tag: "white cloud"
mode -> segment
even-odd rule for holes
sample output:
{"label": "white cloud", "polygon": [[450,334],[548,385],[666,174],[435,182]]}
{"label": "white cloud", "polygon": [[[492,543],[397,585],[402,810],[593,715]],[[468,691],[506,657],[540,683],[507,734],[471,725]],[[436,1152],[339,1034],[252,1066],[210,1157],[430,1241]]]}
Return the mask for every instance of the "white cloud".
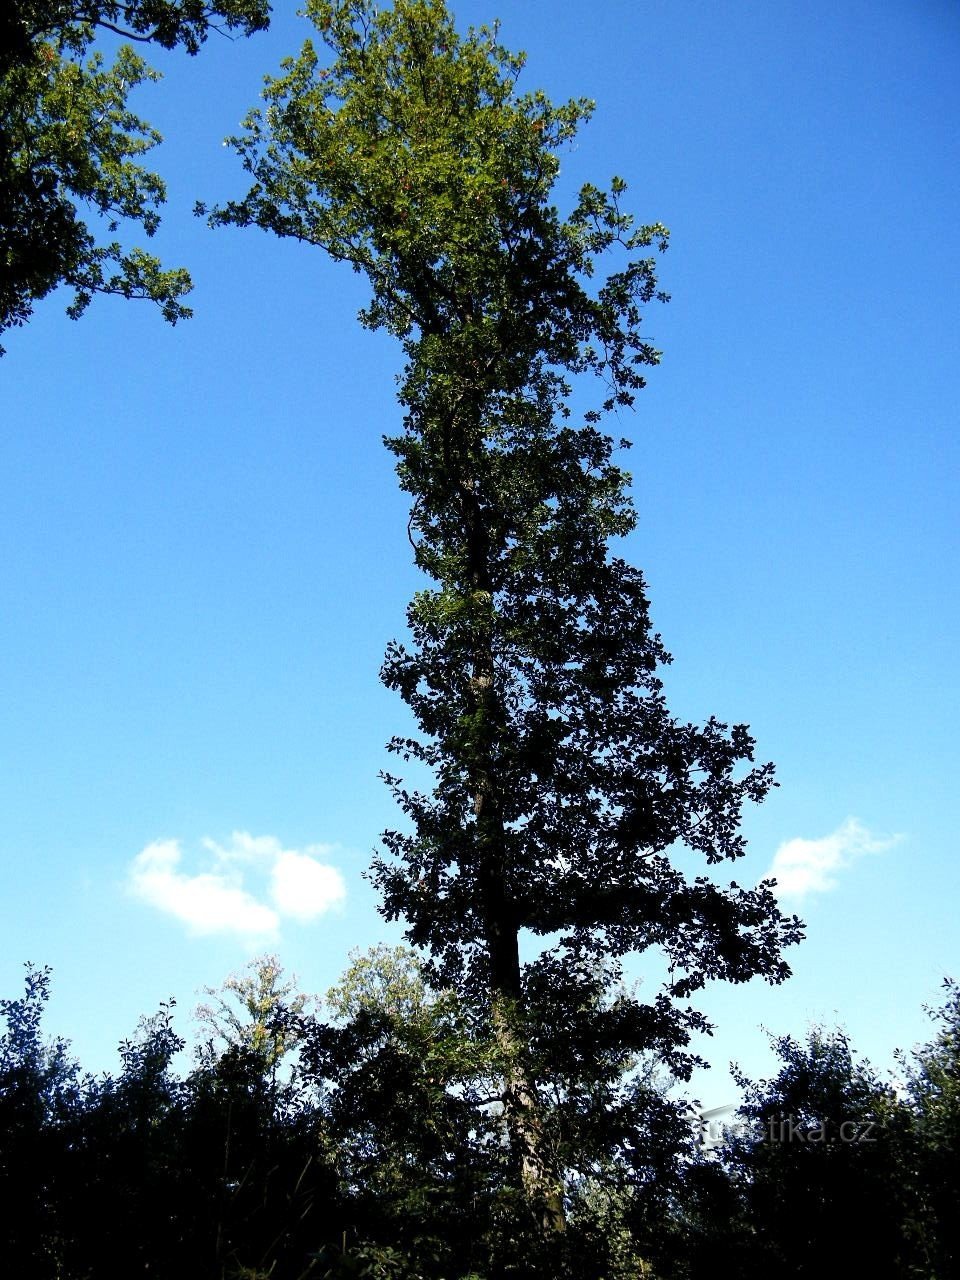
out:
{"label": "white cloud", "polygon": [[248,935],[270,935],[276,933],[279,922],[277,913],[244,890],[237,877],[221,871],[188,875],[179,869],[182,857],[179,843],[176,839],[151,843],[134,859],[129,875],[130,889],[136,896],[187,924],[193,932],[201,934],[232,932]]}
{"label": "white cloud", "polygon": [[777,849],[770,869],[765,878],[776,878],[776,893],[778,897],[800,898],[810,894],[827,892],[836,887],[836,874],[864,854],[880,852],[889,848],[899,841],[900,836],[876,837],[855,818],[847,818],[832,834],[818,839],[795,838],[782,843]]}
{"label": "white cloud", "polygon": [[333,907],[341,905],[346,897],[346,886],[342,875],[335,867],[317,861],[311,852],[282,851],[272,867],[270,892],[274,904],[281,915],[288,915],[300,921],[309,921]]}
{"label": "white cloud", "polygon": [[[276,936],[284,916],[304,923],[343,903],[347,888],[339,869],[319,859],[332,851],[333,845],[314,845],[301,850],[285,850],[275,836],[252,836],[246,832],[234,832],[225,846],[207,837],[200,842],[212,861],[212,866],[191,875],[182,869],[183,854],[178,840],[154,841],[134,858],[128,870],[128,889],[133,895],[183,922],[195,934],[232,933],[259,939]],[[250,878],[260,882],[255,892],[246,886]]]}

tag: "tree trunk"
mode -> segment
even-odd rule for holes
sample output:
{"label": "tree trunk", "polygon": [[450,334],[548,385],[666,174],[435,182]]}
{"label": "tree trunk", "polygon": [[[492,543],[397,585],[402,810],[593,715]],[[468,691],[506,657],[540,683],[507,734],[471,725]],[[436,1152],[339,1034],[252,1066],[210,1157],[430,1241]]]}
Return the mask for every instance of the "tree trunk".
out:
{"label": "tree trunk", "polygon": [[[488,632],[473,651],[470,686],[474,711],[481,713],[483,730],[475,765],[472,802],[479,835],[481,900],[488,954],[491,1021],[504,1067],[503,1092],[506,1124],[519,1183],[545,1232],[562,1232],[566,1227],[561,1180],[546,1150],[537,1085],[524,1061],[526,1047],[518,1031],[522,1002],[518,928],[507,887],[502,819],[498,807],[494,760],[498,717],[492,643]],[[470,569],[469,579],[474,599],[493,600],[488,527],[472,487],[464,485],[464,516]]]}

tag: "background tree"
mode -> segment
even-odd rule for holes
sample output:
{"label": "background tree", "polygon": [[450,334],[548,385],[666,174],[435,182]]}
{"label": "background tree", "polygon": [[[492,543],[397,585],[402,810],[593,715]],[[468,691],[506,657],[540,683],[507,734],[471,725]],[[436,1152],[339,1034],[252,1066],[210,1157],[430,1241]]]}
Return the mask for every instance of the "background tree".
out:
{"label": "background tree", "polygon": [[[645,1070],[593,1096],[594,1109],[584,1108],[568,1172],[569,1223],[561,1250],[547,1245],[530,1221],[511,1175],[510,1151],[503,1139],[502,1061],[485,1013],[452,990],[436,991],[428,981],[424,960],[406,948],[379,946],[357,957],[327,999],[334,1021],[307,1023],[301,1071],[326,1089],[327,1135],[340,1182],[351,1189],[349,1248],[391,1249],[417,1276],[501,1276],[556,1271],[558,1264],[581,1280],[635,1280],[648,1228],[661,1223],[682,1159],[690,1154],[694,1135],[683,1108],[667,1100]],[[559,1066],[552,1072],[542,1103],[545,1131],[552,1132],[564,1084]],[[611,1132],[620,1135],[620,1160],[610,1158]]]}
{"label": "background tree", "polygon": [[[700,1270],[705,1275],[725,1265],[741,1276],[804,1276],[845,1277],[856,1274],[893,1278],[909,1274],[905,1227],[912,1190],[901,1156],[906,1115],[895,1091],[855,1054],[844,1032],[817,1029],[802,1042],[786,1035],[773,1041],[781,1066],[775,1078],[757,1083],[734,1073],[745,1097],[721,1158],[741,1203],[725,1222],[713,1214],[715,1233],[701,1240]],[[713,1207],[729,1213],[730,1206],[722,1196]]]}
{"label": "background tree", "polygon": [[314,1091],[300,1084],[256,1089],[255,1063],[233,1051],[182,1076],[175,1065],[184,1042],[174,1029],[172,1003],[141,1023],[135,1035],[120,1045],[120,1070],[97,1077],[81,1073],[64,1040],[44,1038],[41,1021],[49,990],[49,971],[28,968],[25,995],[0,1002],[0,1159],[0,1251],[11,1274],[37,1280],[146,1274],[196,1280],[301,1280],[324,1273],[317,1256],[326,1245],[341,1239],[343,1225],[350,1220],[349,1197],[338,1190],[327,1153],[323,1112]]}
{"label": "background tree", "polygon": [[341,981],[326,996],[332,1019],[307,1025],[302,1057],[304,1075],[324,1089],[330,1151],[341,1185],[350,1188],[349,1251],[388,1248],[416,1274],[435,1276],[485,1274],[508,1211],[504,1201],[504,1152],[498,1140],[500,1125],[490,1110],[499,1103],[489,1045],[478,1038],[473,1018],[454,992],[430,990],[421,960],[407,948],[379,946],[354,957]]}
{"label": "background tree", "polygon": [[219,988],[208,987],[203,990],[212,1000],[197,1007],[194,1015],[204,1036],[200,1054],[206,1061],[215,1061],[224,1054],[231,1052],[249,1056],[265,1074],[274,1079],[281,1060],[295,1048],[301,1033],[301,1018],[311,1003],[311,998],[299,990],[296,975],[284,982],[283,968],[277,955],[263,955],[252,959],[242,971],[229,975]]}
{"label": "background tree", "polygon": [[323,1095],[299,1069],[298,1056],[313,999],[300,991],[295,975],[287,980],[276,955],[261,955],[206,993],[211,999],[194,1012],[202,1034],[195,1068],[186,1081],[190,1102],[189,1163],[208,1241],[214,1243],[210,1258],[228,1274],[242,1275],[248,1280],[267,1275],[314,1275],[313,1257],[334,1232],[340,1237],[346,1217],[340,1211]]}
{"label": "background tree", "polygon": [[[639,1069],[619,1139],[593,1145],[605,1154],[568,1181],[567,1229],[560,1243],[544,1238],[519,1204],[502,1127],[497,1040],[479,1035],[488,1020],[467,1008],[458,992],[432,989],[421,958],[402,948],[378,947],[355,960],[329,996],[330,1021],[304,1016],[297,1070],[268,1090],[254,1087],[264,1068],[243,1042],[182,1074],[176,1069],[182,1042],[166,1005],[122,1045],[119,1071],[96,1078],[81,1072],[65,1041],[42,1034],[50,972],[29,968],[23,996],[0,1002],[0,1231],[1,1254],[18,1275],[47,1279],[148,1273],[194,1280],[347,1280],[477,1280],[548,1274],[587,1280],[699,1280],[717,1276],[869,1276],[950,1280],[956,1273],[954,1210],[958,1189],[956,1113],[956,987],[949,983],[934,1039],[909,1057],[899,1094],[883,1083],[838,1032],[775,1041],[781,1067],[770,1081],[741,1081],[746,1098],[725,1145],[696,1155],[691,1127]],[[553,1128],[551,1079],[541,1086],[544,1129]]]}
{"label": "background tree", "polygon": [[[690,1072],[689,1036],[705,1022],[686,1001],[710,979],[785,978],[782,947],[800,937],[799,921],[782,917],[767,884],[751,891],[688,869],[741,857],[740,809],[772,786],[771,766],[750,767],[754,744],[745,726],[681,724],[668,714],[656,670],[669,658],[651,626],[643,576],[610,551],[610,541],[634,527],[626,476],[612,461],[614,441],[596,427],[604,411],[631,404],[657,354],[641,333],[642,307],[660,295],[648,249],[667,240],[660,224],[637,227],[620,206],[626,184],[585,185],[565,220],[551,202],[559,151],[591,113],[585,100],[556,107],[542,94],[515,90],[523,63],[486,27],[460,38],[442,0],[400,0],[384,11],[369,0],[310,0],[306,10],[331,56],[324,66],[310,41],[265,88],[266,106],[233,142],[254,182],[245,198],[214,212],[213,222],[256,226],[318,246],[367,275],[373,295],[360,319],[399,337],[407,360],[398,394],[405,411],[403,434],[387,439],[412,502],[410,533],[417,563],[431,581],[407,612],[414,647],[390,646],[381,677],[410,705],[421,736],[394,739],[391,750],[434,771],[436,788],[426,795],[389,780],[414,830],[386,833],[388,854],[375,865],[386,916],[407,920],[409,941],[431,952],[430,981],[480,1003],[500,1056],[500,1091],[518,1186],[544,1229],[563,1228],[566,1168],[591,1097],[617,1083],[634,1054],[655,1051],[680,1075]],[[623,955],[659,949],[668,976],[654,997],[597,999],[597,981],[615,991]],[[601,401],[575,422],[569,402],[573,375],[600,379]],[[549,1132],[543,1092],[560,1062],[563,1083]],[[552,940],[521,964],[520,936]],[[603,279],[597,273],[600,259],[619,251],[622,264]],[[604,1108],[593,1112],[601,1145]]]}
{"label": "background tree", "polygon": [[193,1207],[188,1197],[189,1176],[176,1176],[183,1165],[189,1106],[185,1089],[173,1066],[185,1043],[173,1026],[173,1001],[141,1021],[134,1035],[120,1044],[120,1071],[86,1080],[83,1095],[72,1115],[67,1135],[67,1152],[62,1171],[65,1180],[58,1207],[62,1239],[60,1265],[51,1275],[119,1274],[175,1271],[192,1232]]}
{"label": "background tree", "polygon": [[960,1264],[960,1229],[956,1209],[960,1195],[960,986],[953,978],[945,981],[943,1006],[926,1010],[938,1026],[934,1039],[908,1056],[900,1055],[906,1075],[907,1099],[911,1120],[908,1144],[902,1162],[904,1184],[913,1190],[909,1234],[920,1261],[922,1273],[941,1280],[957,1274]]}
{"label": "background tree", "polygon": [[50,970],[27,965],[23,997],[0,1000],[0,1017],[4,1025],[0,1038],[0,1200],[6,1225],[0,1238],[0,1249],[11,1274],[44,1277],[56,1275],[63,1233],[59,1215],[64,1199],[68,1124],[78,1105],[82,1089],[79,1068],[69,1053],[69,1046],[60,1037],[49,1043],[42,1034],[42,1018],[50,991]]}
{"label": "background tree", "polygon": [[[115,237],[122,224],[136,223],[148,238],[156,232],[165,191],[162,179],[138,161],[161,137],[127,106],[129,95],[139,85],[160,77],[128,43],[120,48],[111,66],[94,47],[99,34],[108,32],[138,43],[196,53],[211,31],[234,29],[247,34],[267,27],[269,0],[33,0],[7,0],[0,15],[0,331],[28,320],[35,303],[63,283],[75,291],[67,313],[77,318],[97,292],[153,300],[172,324],[191,313],[181,300],[192,284],[184,268],[168,269],[140,247],[127,248]],[[107,240],[97,238],[100,227],[106,228]]]}

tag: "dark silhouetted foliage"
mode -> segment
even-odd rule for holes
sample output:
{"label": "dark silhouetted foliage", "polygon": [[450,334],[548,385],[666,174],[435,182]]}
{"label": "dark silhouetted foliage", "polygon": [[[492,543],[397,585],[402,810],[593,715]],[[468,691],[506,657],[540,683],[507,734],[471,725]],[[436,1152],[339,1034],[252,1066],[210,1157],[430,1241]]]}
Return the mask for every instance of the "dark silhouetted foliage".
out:
{"label": "dark silhouetted foliage", "polygon": [[241,1023],[217,1055],[202,1045],[193,1066],[175,1070],[183,1046],[166,1005],[122,1045],[117,1075],[84,1076],[62,1040],[45,1040],[40,1023],[50,983],[48,971],[29,968],[24,996],[0,1002],[0,1170],[0,1257],[16,1280],[107,1280],[141,1274],[192,1280],[337,1280],[501,1280],[547,1276],[577,1280],[699,1280],[797,1277],[955,1280],[956,1266],[958,1020],[956,985],[949,984],[934,1039],[906,1060],[907,1080],[898,1093],[855,1056],[845,1034],[817,1032],[804,1041],[779,1038],[780,1071],[768,1082],[741,1081],[746,1097],[722,1145],[702,1150],[683,1104],[670,1101],[649,1071],[628,1073],[592,1147],[588,1107],[580,1107],[582,1151],[567,1173],[566,1229],[560,1240],[547,1237],[513,1182],[497,1083],[496,1042],[455,992],[430,989],[421,959],[403,949],[382,947],[356,959],[328,999],[328,1019],[293,1011],[303,1000],[275,974],[274,1030],[286,1024],[291,1048],[276,1071]]}

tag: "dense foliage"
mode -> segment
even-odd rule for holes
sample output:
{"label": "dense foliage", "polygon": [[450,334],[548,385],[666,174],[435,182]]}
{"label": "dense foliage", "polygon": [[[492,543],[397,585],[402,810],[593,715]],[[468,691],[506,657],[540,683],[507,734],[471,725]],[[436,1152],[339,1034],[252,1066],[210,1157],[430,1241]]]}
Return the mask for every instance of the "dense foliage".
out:
{"label": "dense foliage", "polygon": [[[542,1239],[517,1208],[501,1133],[490,1052],[456,993],[431,991],[415,954],[384,946],[356,959],[319,1014],[304,1012],[303,1000],[266,957],[238,980],[262,996],[253,1008],[229,979],[220,996],[232,1012],[215,1047],[205,1036],[182,1074],[175,1067],[184,1045],[165,1006],[120,1047],[120,1070],[113,1076],[84,1075],[62,1040],[44,1038],[41,1020],[50,974],[28,968],[25,995],[0,1002],[0,1222],[0,1251],[7,1273],[21,1280],[149,1275],[216,1280],[303,1280],[309,1277],[368,1277],[372,1280],[488,1280],[541,1273]],[[958,1267],[955,1208],[960,1190],[960,1023],[956,985],[949,984],[934,1039],[912,1056],[897,1090],[857,1058],[844,1034],[817,1031],[804,1042],[779,1038],[780,1072],[768,1082],[741,1081],[745,1100],[719,1144],[704,1149],[691,1114],[650,1082],[622,1133],[622,1149],[639,1175],[628,1187],[597,1174],[571,1189],[562,1272],[582,1280],[708,1280],[716,1276],[872,1276],[894,1280],[952,1280]],[[477,1106],[486,1096],[486,1123],[476,1125]]]}

